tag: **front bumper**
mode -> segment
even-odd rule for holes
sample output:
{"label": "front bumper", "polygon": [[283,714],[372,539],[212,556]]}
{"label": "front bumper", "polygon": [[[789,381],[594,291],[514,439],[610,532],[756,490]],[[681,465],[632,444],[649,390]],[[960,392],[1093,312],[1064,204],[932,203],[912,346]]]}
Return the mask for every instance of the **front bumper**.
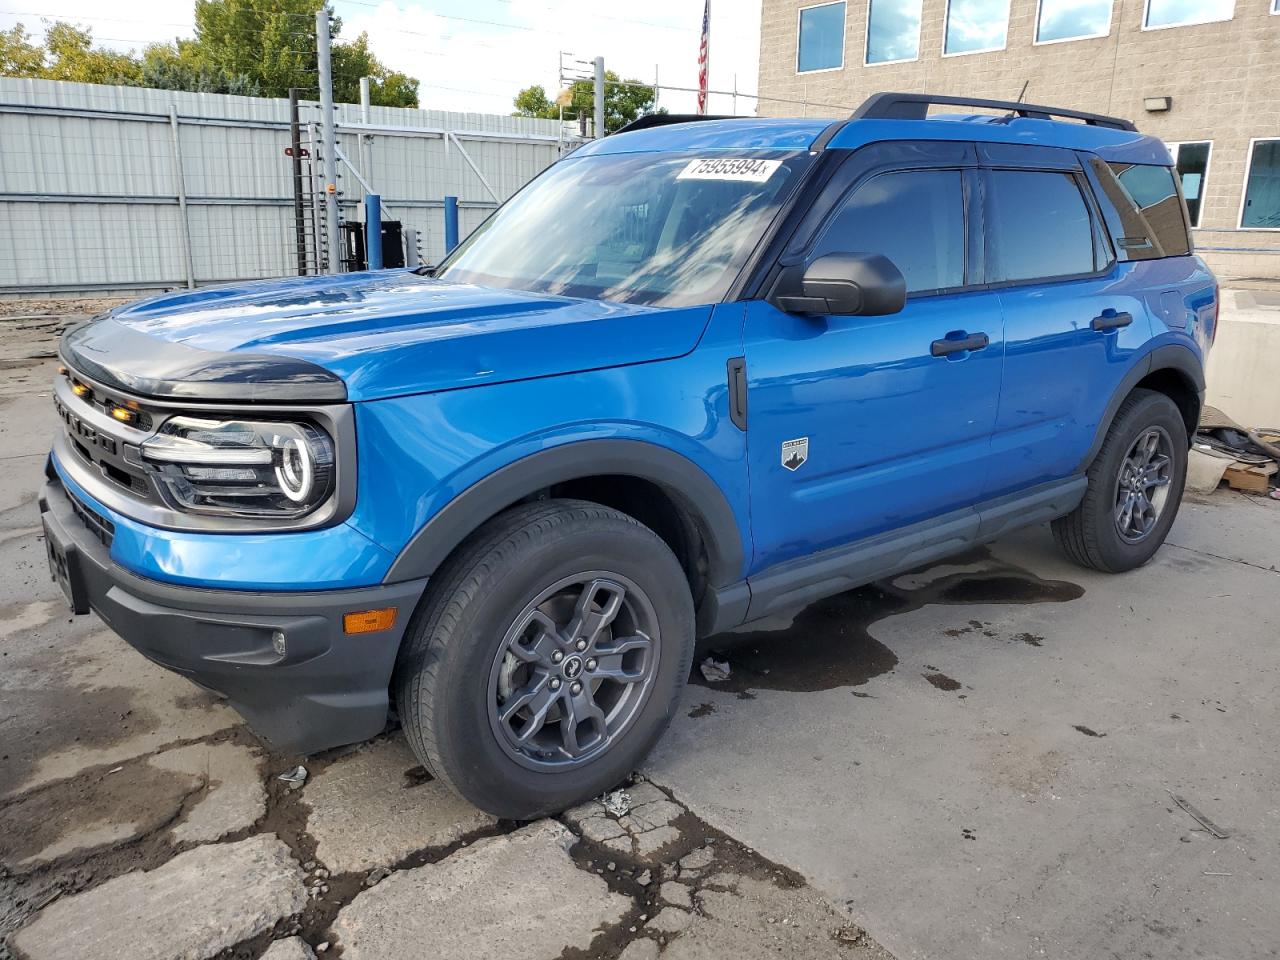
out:
{"label": "front bumper", "polygon": [[[108,545],[112,523],[86,504],[75,501],[54,474],[41,492],[40,509],[55,579],[66,581],[82,612],[92,609],[133,647],[153,661],[225,696],[255,731],[275,749],[285,753],[309,753],[373,737],[385,727],[388,710],[388,688],[401,638],[426,582],[421,580],[363,588],[306,592],[258,592],[209,589],[164,583],[137,576],[112,561]],[[398,612],[391,629],[349,636],[342,631],[344,613],[395,606]],[[285,653],[277,653],[272,638],[278,631],[285,636]]]}

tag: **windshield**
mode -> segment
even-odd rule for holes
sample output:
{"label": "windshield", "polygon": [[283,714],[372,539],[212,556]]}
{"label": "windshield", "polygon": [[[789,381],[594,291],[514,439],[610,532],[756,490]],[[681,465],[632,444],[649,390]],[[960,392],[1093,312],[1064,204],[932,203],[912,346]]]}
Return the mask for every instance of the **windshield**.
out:
{"label": "windshield", "polygon": [[569,158],[554,165],[500,209],[445,261],[437,276],[446,280],[564,295],[664,306],[685,306],[720,301],[810,158],[807,154],[747,153],[707,157],[647,153]]}

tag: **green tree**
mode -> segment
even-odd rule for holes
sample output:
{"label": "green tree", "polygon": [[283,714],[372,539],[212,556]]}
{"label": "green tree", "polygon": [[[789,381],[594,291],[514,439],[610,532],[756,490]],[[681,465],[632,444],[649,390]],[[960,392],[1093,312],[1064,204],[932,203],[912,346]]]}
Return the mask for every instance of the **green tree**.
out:
{"label": "green tree", "polygon": [[[622,81],[616,72],[605,71],[605,132],[612,133],[641,116],[653,113],[654,89],[635,80]],[[542,86],[534,85],[520,91],[514,99],[515,115],[551,119],[561,116],[559,101],[551,100]],[[578,80],[569,87],[568,105],[564,107],[564,118],[590,117],[594,116],[594,82],[590,80]],[[665,107],[655,112],[666,114]]]}
{"label": "green tree", "polygon": [[[44,46],[33,44],[22,25],[0,33],[0,75],[274,97],[287,97],[290,87],[299,87],[308,95],[316,95],[315,15],[323,0],[275,0],[267,5],[258,0],[195,0],[195,38],[150,45],[140,57],[94,47],[89,29],[58,21],[48,28]],[[337,39],[342,22],[334,17],[331,26],[335,101],[358,102],[360,77],[371,77],[371,102],[378,105],[410,107],[418,105],[418,80],[384,66],[372,53],[365,33],[348,43]]]}
{"label": "green tree", "polygon": [[44,67],[44,53],[41,47],[31,43],[29,35],[22,24],[17,24],[8,31],[0,31],[0,76],[32,77],[40,75]]}
{"label": "green tree", "polygon": [[359,103],[359,80],[365,76],[370,77],[370,98],[373,105],[401,107],[418,107],[418,81],[403,74],[389,69],[379,62],[369,49],[367,34],[362,32],[354,41],[334,44],[332,50],[332,65],[335,102]]}

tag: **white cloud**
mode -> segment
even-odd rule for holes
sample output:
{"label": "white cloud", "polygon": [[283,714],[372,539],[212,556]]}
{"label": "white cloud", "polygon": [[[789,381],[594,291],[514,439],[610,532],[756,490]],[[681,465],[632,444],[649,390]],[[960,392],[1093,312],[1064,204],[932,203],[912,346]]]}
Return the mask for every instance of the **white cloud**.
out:
{"label": "white cloud", "polygon": [[[560,50],[585,61],[603,55],[607,68],[626,78],[653,81],[656,65],[660,83],[695,88],[703,0],[650,0],[642,5],[608,4],[593,0],[339,0],[333,4],[343,23],[341,36],[349,39],[367,31],[373,52],[387,65],[419,79],[421,104],[431,108],[490,113],[510,113],[515,92],[532,83],[542,83],[553,96],[557,87]],[[151,42],[192,35],[191,7],[161,0],[124,0],[104,12],[100,0],[50,0],[51,9],[38,14],[0,14],[0,29],[21,21],[34,33],[40,33],[40,18],[74,20],[91,27],[102,43],[120,49],[138,49]],[[761,0],[712,0],[710,86],[731,91],[735,78],[740,93],[756,93]],[[663,91],[660,102],[674,113],[695,110],[695,94]],[[731,96],[712,96],[711,112],[732,112]],[[741,96],[737,112],[751,114],[755,101]]]}

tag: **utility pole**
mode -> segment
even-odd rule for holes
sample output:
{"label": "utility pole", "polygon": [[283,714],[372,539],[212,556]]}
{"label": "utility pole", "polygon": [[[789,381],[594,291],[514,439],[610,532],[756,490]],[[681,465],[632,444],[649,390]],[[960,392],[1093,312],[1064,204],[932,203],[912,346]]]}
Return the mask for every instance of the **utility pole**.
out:
{"label": "utility pole", "polygon": [[328,249],[327,272],[336,275],[340,270],[339,210],[337,188],[337,153],[336,120],[333,97],[329,8],[323,5],[316,13],[316,34],[321,116],[325,220]]}
{"label": "utility pole", "polygon": [[306,243],[306,233],[304,217],[303,176],[300,116],[299,109],[299,88],[290,88],[289,93],[290,123],[290,153],[292,165],[292,175],[295,225],[295,239],[298,276],[307,275]]}
{"label": "utility pole", "polygon": [[[367,182],[376,186],[372,168],[372,136],[363,130],[358,137],[360,168],[362,174]],[[366,76],[360,79],[361,122],[366,125],[371,124],[371,101],[370,78]]]}
{"label": "utility pole", "polygon": [[605,78],[604,57],[597,56],[594,60],[594,119],[595,127],[594,134],[597,139],[605,136]]}

